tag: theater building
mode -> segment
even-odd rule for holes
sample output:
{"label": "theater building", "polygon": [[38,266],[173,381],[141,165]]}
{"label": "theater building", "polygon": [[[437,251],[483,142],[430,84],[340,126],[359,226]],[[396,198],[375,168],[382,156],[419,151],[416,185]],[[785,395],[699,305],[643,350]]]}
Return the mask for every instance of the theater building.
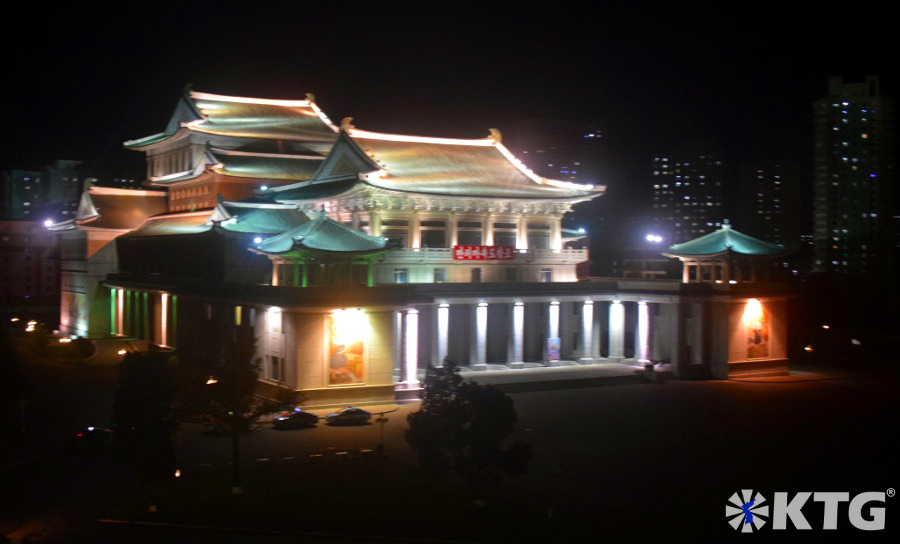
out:
{"label": "theater building", "polygon": [[[277,101],[186,93],[165,133],[125,144],[147,153],[150,171],[149,184],[167,193],[168,209],[115,236],[117,267],[100,282],[108,311],[106,335],[136,336],[215,365],[222,342],[242,327],[255,335],[263,382],[304,392],[311,403],[364,402],[414,398],[424,371],[450,358],[474,370],[534,368],[606,362],[641,365],[653,361],[668,361],[679,375],[707,375],[724,378],[739,372],[783,370],[786,366],[786,295],[776,285],[748,276],[732,282],[685,276],[684,282],[613,279],[578,281],[576,266],[588,260],[587,249],[566,249],[566,240],[579,235],[562,229],[562,220],[572,207],[602,195],[604,188],[542,178],[527,169],[503,146],[498,130],[481,139],[449,139],[361,131],[346,121],[336,128],[312,101]],[[181,162],[164,162],[160,157],[181,148]]]}

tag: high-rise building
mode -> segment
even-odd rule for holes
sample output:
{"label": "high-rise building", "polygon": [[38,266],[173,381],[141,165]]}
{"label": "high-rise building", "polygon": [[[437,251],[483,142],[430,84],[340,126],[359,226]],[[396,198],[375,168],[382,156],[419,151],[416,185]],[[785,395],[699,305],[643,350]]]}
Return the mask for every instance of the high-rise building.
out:
{"label": "high-rise building", "polygon": [[836,274],[873,274],[890,276],[893,251],[891,217],[893,210],[893,133],[893,110],[888,98],[881,92],[879,76],[868,76],[861,82],[848,83],[838,76],[829,79],[828,95],[814,103],[814,144],[813,155],[814,211],[813,221],[815,242],[814,271]]}
{"label": "high-rise building", "polygon": [[667,156],[658,156],[653,159],[652,199],[653,231],[662,236],[667,244],[680,243],[714,231],[720,227],[724,218],[724,203],[725,167],[722,154],[712,143],[692,143]]}
{"label": "high-rise building", "polygon": [[49,219],[55,221],[71,219],[76,212],[82,188],[82,180],[79,161],[65,160],[57,160],[40,171],[10,170],[3,172],[3,182],[4,188],[0,210],[1,217],[9,220],[42,221]]}
{"label": "high-rise building", "polygon": [[796,248],[800,243],[801,227],[803,219],[800,191],[800,170],[798,162],[769,160],[740,163],[738,171],[739,199],[734,209],[736,222],[740,225],[743,232],[766,241],[780,244],[788,248]]}

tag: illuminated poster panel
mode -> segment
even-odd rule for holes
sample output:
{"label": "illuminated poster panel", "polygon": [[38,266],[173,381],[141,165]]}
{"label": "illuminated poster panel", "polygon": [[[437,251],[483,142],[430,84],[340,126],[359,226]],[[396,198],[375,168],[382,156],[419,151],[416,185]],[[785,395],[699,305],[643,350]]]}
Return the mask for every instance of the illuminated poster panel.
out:
{"label": "illuminated poster panel", "polygon": [[328,336],[327,350],[329,374],[329,385],[340,385],[362,383],[364,374],[364,339],[367,328],[366,315],[360,310],[354,309],[336,311],[327,318]]}
{"label": "illuminated poster panel", "polygon": [[764,310],[760,302],[756,299],[752,299],[747,302],[743,318],[746,329],[747,337],[747,358],[764,358],[769,357],[769,344],[768,321]]}
{"label": "illuminated poster panel", "polygon": [[547,338],[547,345],[548,361],[560,361],[560,338]]}

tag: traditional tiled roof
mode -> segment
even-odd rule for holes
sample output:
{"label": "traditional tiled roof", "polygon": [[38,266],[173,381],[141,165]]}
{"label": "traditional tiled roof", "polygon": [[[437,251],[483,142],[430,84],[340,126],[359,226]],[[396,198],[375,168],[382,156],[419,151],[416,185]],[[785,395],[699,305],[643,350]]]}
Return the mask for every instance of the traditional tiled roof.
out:
{"label": "traditional tiled roof", "polygon": [[208,231],[212,228],[209,219],[211,214],[209,210],[195,212],[183,212],[159,215],[149,218],[137,229],[127,234],[126,237],[159,236],[186,234],[194,234]]}
{"label": "traditional tiled roof", "polygon": [[280,234],[300,226],[310,221],[309,217],[295,205],[287,204],[281,204],[261,199],[239,202],[224,201],[220,199],[210,218],[210,223],[217,223],[223,228],[232,232],[238,232],[264,234]]}
{"label": "traditional tiled roof", "polygon": [[671,246],[663,255],[670,257],[685,257],[716,256],[730,253],[749,256],[770,256],[784,253],[785,249],[782,245],[768,242],[746,235],[732,229],[726,220],[722,227],[718,230],[687,242]]}
{"label": "traditional tiled roof", "polygon": [[[280,100],[226,96],[190,91],[182,98],[166,130],[161,133],[125,142],[125,147],[138,149],[167,140],[182,131],[186,131],[240,138],[278,139],[328,144],[335,139],[338,129],[316,105],[312,96],[307,94],[307,100]],[[318,151],[327,152],[327,144]]]}
{"label": "traditional tiled roof", "polygon": [[530,171],[501,144],[498,136],[481,139],[449,139],[385,134],[363,131],[347,126],[329,157],[310,181],[283,186],[274,190],[272,194],[281,200],[311,198],[309,193],[328,194],[327,187],[339,182],[358,181],[384,190],[432,195],[464,197],[586,200],[600,195],[605,188],[548,179],[537,175]]}
{"label": "traditional tiled roof", "polygon": [[280,254],[296,250],[307,250],[331,252],[369,253],[390,249],[389,243],[382,237],[372,236],[346,226],[331,219],[324,215],[320,216],[300,226],[276,236],[267,239],[258,244],[259,251],[272,254]]}
{"label": "traditional tiled roof", "polygon": [[74,223],[80,228],[126,230],[136,229],[150,216],[165,212],[167,205],[167,197],[165,192],[141,190],[124,189],[90,186],[83,192]]}
{"label": "traditional tiled roof", "polygon": [[213,172],[236,177],[258,179],[297,181],[310,179],[321,164],[325,157],[318,155],[306,155],[280,154],[242,151],[210,149],[210,153],[216,161],[210,168]]}

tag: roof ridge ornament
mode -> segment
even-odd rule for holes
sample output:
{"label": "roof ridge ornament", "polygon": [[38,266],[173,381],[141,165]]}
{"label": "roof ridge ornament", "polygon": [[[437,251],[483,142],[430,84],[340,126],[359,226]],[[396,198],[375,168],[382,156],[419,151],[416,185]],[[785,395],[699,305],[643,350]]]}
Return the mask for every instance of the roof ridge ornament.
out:
{"label": "roof ridge ornament", "polygon": [[316,102],[316,98],[314,94],[312,93],[305,93],[305,96],[306,100],[310,103],[314,103]]}
{"label": "roof ridge ornament", "polygon": [[488,136],[495,141],[494,142],[498,144],[502,143],[502,134],[500,130],[496,128],[490,128],[489,131],[490,135]]}
{"label": "roof ridge ornament", "polygon": [[346,117],[341,120],[340,129],[345,132],[348,132],[356,128],[352,123],[354,117]]}

